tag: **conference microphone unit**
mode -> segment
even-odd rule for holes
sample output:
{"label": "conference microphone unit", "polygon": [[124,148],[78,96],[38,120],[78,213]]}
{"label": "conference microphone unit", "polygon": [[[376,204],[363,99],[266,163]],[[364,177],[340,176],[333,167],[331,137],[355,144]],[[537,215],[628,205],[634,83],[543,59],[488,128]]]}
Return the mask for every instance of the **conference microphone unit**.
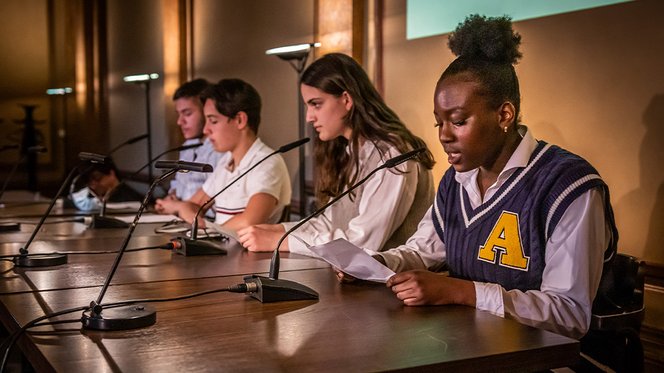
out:
{"label": "conference microphone unit", "polygon": [[[13,166],[4,182],[1,190],[0,191],[0,201],[6,190],[9,183],[18,167],[26,158],[28,154],[43,153],[47,152],[47,148],[43,146],[32,146],[28,147],[25,153]],[[11,232],[20,230],[20,223],[6,222],[8,223],[0,223],[0,232]],[[19,147],[18,145],[7,145],[1,150],[10,149],[15,149]]]}
{"label": "conference microphone unit", "polygon": [[83,312],[81,319],[84,328],[95,330],[122,330],[139,328],[153,325],[156,321],[156,311],[153,306],[139,304],[111,307],[103,310],[102,301],[104,296],[117,269],[134,231],[143,212],[150,200],[153,191],[160,182],[179,171],[211,172],[213,169],[211,165],[191,162],[176,161],[163,163],[157,162],[156,166],[171,166],[170,170],[152,182],[130,226],[126,236],[96,300],[91,302],[89,308]]}
{"label": "conference microphone unit", "polygon": [[[106,206],[109,199],[121,184],[126,183],[123,179],[118,185],[107,193],[101,200],[101,206],[99,214],[93,214],[91,217],[91,221],[89,227],[95,229],[118,228],[126,228],[130,225],[126,222],[116,218],[106,216]],[[185,145],[169,149],[161,153],[154,157],[147,163],[127,177],[126,180],[132,180],[143,170],[164,155],[172,152],[181,151],[200,147],[204,144],[202,143]],[[166,168],[173,168],[171,167],[163,167]]]}
{"label": "conference microphone unit", "polygon": [[164,168],[175,169],[180,172],[191,172],[189,171],[198,172],[209,173],[213,171],[213,167],[211,165],[207,164],[179,160],[175,161],[170,161],[159,161],[155,164],[155,168],[159,168],[164,169]]}
{"label": "conference microphone unit", "polygon": [[197,239],[198,223],[198,219],[205,207],[215,200],[215,198],[225,191],[259,165],[274,155],[287,152],[304,144],[310,141],[310,138],[303,138],[282,146],[257,162],[202,204],[195,214],[192,224],[190,238],[182,237],[176,237],[171,240],[176,246],[175,252],[185,256],[213,255],[218,254],[225,254],[226,250],[222,249],[216,244],[212,242]]}
{"label": "conference microphone unit", "polygon": [[270,266],[269,277],[255,275],[245,276],[245,284],[247,288],[247,293],[254,298],[264,303],[281,301],[318,299],[318,293],[311,289],[301,284],[292,281],[279,279],[279,274],[280,260],[279,249],[283,241],[293,232],[310,220],[321,213],[327,208],[351,192],[364,183],[377,172],[383,169],[395,167],[415,157],[424,151],[426,148],[420,148],[389,159],[373,170],[362,179],[299,222],[283,234],[279,240],[273,254]]}
{"label": "conference microphone unit", "polygon": [[[29,255],[28,248],[43,225],[47,217],[50,213],[58,198],[63,192],[67,186],[72,180],[74,176],[81,167],[82,163],[72,169],[52,199],[46,211],[41,217],[39,221],[25,245],[19,249],[19,255],[13,258],[13,262],[15,266],[22,267],[40,267],[60,265],[67,263],[67,255],[55,253],[40,255]],[[81,152],[79,155],[79,159],[84,162],[97,163],[105,163],[107,159],[105,156],[93,153]]]}

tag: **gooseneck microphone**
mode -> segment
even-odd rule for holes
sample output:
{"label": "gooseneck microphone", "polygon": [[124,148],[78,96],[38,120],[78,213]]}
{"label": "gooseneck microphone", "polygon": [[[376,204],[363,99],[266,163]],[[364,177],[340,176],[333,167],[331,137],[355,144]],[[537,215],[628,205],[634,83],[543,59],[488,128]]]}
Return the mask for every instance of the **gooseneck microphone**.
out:
{"label": "gooseneck microphone", "polygon": [[192,222],[191,235],[190,239],[183,237],[175,237],[172,241],[176,246],[175,252],[182,255],[189,256],[223,254],[227,252],[210,241],[197,240],[198,223],[198,219],[204,209],[222,193],[267,159],[279,153],[285,153],[310,141],[310,138],[303,138],[293,142],[282,146],[266,156],[254,164],[248,169],[211,197],[200,206],[195,215]]}
{"label": "gooseneck microphone", "polygon": [[126,236],[101,290],[96,300],[91,302],[89,308],[83,312],[81,320],[84,328],[96,330],[121,330],[139,328],[153,325],[156,321],[156,311],[152,306],[136,304],[110,308],[103,310],[101,305],[104,296],[126,249],[143,211],[150,200],[154,188],[162,181],[176,172],[181,171],[212,172],[213,168],[208,164],[189,162],[177,161],[170,163],[157,162],[155,166],[159,168],[170,167],[170,169],[152,183],[141,204],[133,221],[130,225]]}
{"label": "gooseneck microphone", "polygon": [[204,143],[198,143],[196,144],[184,145],[169,149],[164,151],[160,153],[154,157],[147,163],[140,168],[129,175],[126,179],[133,180],[137,175],[151,164],[166,154],[173,152],[178,152],[182,151],[196,148],[201,147]]}
{"label": "gooseneck microphone", "polygon": [[130,145],[147,138],[148,134],[147,133],[129,139],[117,145],[108,152],[108,156],[112,155],[114,153],[123,147],[127,145]]}
{"label": "gooseneck microphone", "polygon": [[[58,253],[39,255],[28,255],[28,248],[31,243],[41,228],[56,202],[58,197],[61,195],[76,173],[80,169],[81,164],[72,169],[52,199],[46,211],[42,216],[25,245],[19,249],[19,255],[13,258],[13,262],[15,266],[22,267],[34,267],[53,266],[67,263],[67,256],[63,254],[56,254]],[[107,158],[102,155],[91,153],[81,152],[78,157],[81,161],[93,163],[105,163]]]}
{"label": "gooseneck microphone", "polygon": [[379,166],[370,172],[363,178],[308,216],[303,219],[282,235],[277,244],[272,257],[268,278],[261,276],[253,275],[245,277],[245,283],[247,287],[247,292],[253,297],[264,303],[269,302],[293,300],[318,299],[318,294],[313,290],[301,284],[291,281],[278,279],[279,274],[280,260],[279,249],[283,241],[293,232],[329,207],[364,183],[377,172],[383,169],[396,167],[402,163],[415,157],[425,150],[425,148],[420,148],[389,159]]}
{"label": "gooseneck microphone", "polygon": [[[129,224],[119,219],[106,216],[106,206],[108,201],[115,191],[127,180],[133,180],[139,173],[161,157],[171,152],[182,151],[199,147],[203,145],[203,143],[185,145],[166,150],[154,157],[147,163],[117,184],[114,188],[106,193],[101,200],[101,206],[99,214],[93,214],[91,217],[90,228],[96,228],[100,229],[109,228],[127,228]],[[162,167],[166,169],[171,167]]]}

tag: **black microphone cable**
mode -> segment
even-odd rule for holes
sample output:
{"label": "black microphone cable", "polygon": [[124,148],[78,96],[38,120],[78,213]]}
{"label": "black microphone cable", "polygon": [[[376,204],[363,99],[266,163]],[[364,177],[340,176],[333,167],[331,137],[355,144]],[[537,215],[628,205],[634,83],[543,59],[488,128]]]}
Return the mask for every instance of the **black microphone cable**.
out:
{"label": "black microphone cable", "polygon": [[37,318],[32,320],[16,331],[10,335],[7,339],[8,344],[5,350],[2,361],[0,365],[0,372],[4,372],[7,364],[8,357],[12,348],[16,343],[18,339],[26,330],[30,328],[35,327],[38,322],[44,320],[54,317],[71,313],[84,310],[88,308],[88,305],[83,307],[77,307],[51,313]]}
{"label": "black microphone cable", "polygon": [[[33,257],[53,255],[90,255],[113,254],[117,254],[121,250],[107,250],[103,251],[56,251],[45,253],[30,253],[23,255],[26,257]],[[169,242],[164,244],[131,249],[126,249],[125,252],[135,252],[149,250],[168,250],[172,251],[176,248],[176,244],[170,240]],[[10,254],[8,255],[0,255],[0,260],[13,262],[13,258],[22,255],[20,254]],[[35,290],[39,292],[43,290]]]}
{"label": "black microphone cable", "polygon": [[[77,319],[49,321],[41,324],[40,321],[71,313],[90,310],[91,306],[89,306],[76,307],[50,313],[32,320],[28,322],[22,327],[10,335],[0,346],[5,349],[4,354],[0,368],[0,372],[4,372],[10,351],[17,341],[20,336],[29,329],[38,326],[61,323],[83,322],[83,317]],[[246,293],[251,291],[251,286],[243,283],[240,283],[223,288],[220,288],[166,298],[150,298],[129,300],[96,305],[95,307],[110,308],[125,306],[141,303],[157,303],[173,301],[184,300],[206,295],[223,292]],[[2,346],[7,343],[6,347]]]}
{"label": "black microphone cable", "polygon": [[[78,217],[74,218],[63,219],[51,220],[46,220],[43,224],[43,225],[52,224],[65,223],[72,222],[77,223],[75,222],[85,223],[86,221],[86,217]],[[39,221],[29,220],[16,220],[15,222],[23,224],[33,225],[37,225]]]}

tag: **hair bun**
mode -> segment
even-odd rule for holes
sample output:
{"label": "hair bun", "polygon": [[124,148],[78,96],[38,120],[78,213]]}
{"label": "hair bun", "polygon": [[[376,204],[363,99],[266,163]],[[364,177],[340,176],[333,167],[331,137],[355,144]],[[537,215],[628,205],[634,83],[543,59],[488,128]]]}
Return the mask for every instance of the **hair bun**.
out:
{"label": "hair bun", "polygon": [[463,22],[459,24],[455,30],[449,37],[448,45],[450,49],[455,55],[459,57],[483,60],[490,62],[497,63],[515,64],[522,55],[518,49],[521,42],[521,36],[517,33],[513,31],[511,20],[508,16],[486,18],[488,17],[475,14],[466,18]]}

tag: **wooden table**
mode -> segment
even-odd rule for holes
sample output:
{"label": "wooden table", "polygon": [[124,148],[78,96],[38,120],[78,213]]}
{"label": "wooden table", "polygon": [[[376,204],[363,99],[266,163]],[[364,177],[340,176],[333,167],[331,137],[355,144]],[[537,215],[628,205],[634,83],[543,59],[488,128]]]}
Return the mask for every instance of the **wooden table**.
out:
{"label": "wooden table", "polygon": [[[428,307],[405,307],[382,285],[339,285],[330,269],[311,269],[284,273],[282,277],[311,287],[320,293],[320,301],[301,301],[264,304],[242,294],[220,293],[187,300],[157,303],[157,324],[143,329],[114,332],[81,331],[79,323],[40,327],[21,341],[21,348],[38,371],[208,371],[379,371],[408,369],[522,371],[540,370],[573,363],[578,353],[578,344],[573,340],[462,306]],[[84,305],[96,297],[96,289],[84,288],[37,293],[3,294],[0,314],[5,323],[10,313],[20,325],[47,312]],[[106,301],[151,297],[169,297],[228,286],[243,281],[238,276],[111,286]]]}
{"label": "wooden table", "polygon": [[[281,278],[293,280],[312,288],[321,295],[318,301],[263,303],[243,294],[217,293],[186,300],[155,303],[158,323],[147,328],[125,331],[105,332],[81,330],[80,323],[38,327],[21,339],[18,346],[36,371],[313,371],[461,370],[528,371],[571,365],[578,359],[578,341],[462,306],[406,307],[382,284],[338,284],[332,270],[323,262],[316,259],[284,255]],[[243,274],[267,272],[271,253],[251,253],[235,246],[224,256],[185,257],[157,250],[126,253],[103,302],[143,298],[166,298],[242,283]],[[35,318],[51,312],[85,305],[96,299],[115,254],[72,256],[67,265],[40,269],[12,269],[5,265],[0,282],[0,319],[5,329],[11,332]],[[115,232],[96,230],[63,235],[46,234],[35,242],[35,252],[64,248],[71,251],[118,249],[124,237],[122,229]],[[152,226],[140,224],[129,246],[140,247],[167,242],[171,235],[155,235]],[[16,252],[21,243],[1,241],[0,252]],[[77,319],[80,312],[57,319]]]}
{"label": "wooden table", "polygon": [[[0,220],[8,220],[24,218],[38,218],[42,216],[47,209],[51,201],[52,200],[27,201],[18,201],[0,202]],[[93,214],[98,214],[100,210],[86,211],[79,210],[73,207],[64,207],[61,203],[57,203],[50,212],[49,217],[84,216]],[[113,209],[107,208],[107,214],[113,215],[135,214],[138,208],[127,208]]]}
{"label": "wooden table", "polygon": [[[258,272],[267,272],[272,254],[248,252],[238,245],[219,244],[227,251],[228,255],[215,255],[188,257],[176,254],[171,251],[159,249],[125,253],[118,269],[111,284],[124,284],[202,278],[233,275],[247,275]],[[19,268],[8,262],[0,262],[0,294],[91,287],[101,287],[117,254],[84,255],[68,255],[68,263],[60,266],[37,268]],[[102,229],[100,230],[87,230],[81,234],[39,236],[30,247],[30,253],[97,251],[118,251],[127,233],[127,229]],[[171,234],[154,234],[154,228],[160,224],[139,224],[128,245],[128,249],[150,247],[167,243],[175,235]],[[282,256],[281,271],[289,271],[314,268],[328,268],[327,264],[321,260],[287,253]],[[0,255],[16,254],[25,243],[0,243]]]}

